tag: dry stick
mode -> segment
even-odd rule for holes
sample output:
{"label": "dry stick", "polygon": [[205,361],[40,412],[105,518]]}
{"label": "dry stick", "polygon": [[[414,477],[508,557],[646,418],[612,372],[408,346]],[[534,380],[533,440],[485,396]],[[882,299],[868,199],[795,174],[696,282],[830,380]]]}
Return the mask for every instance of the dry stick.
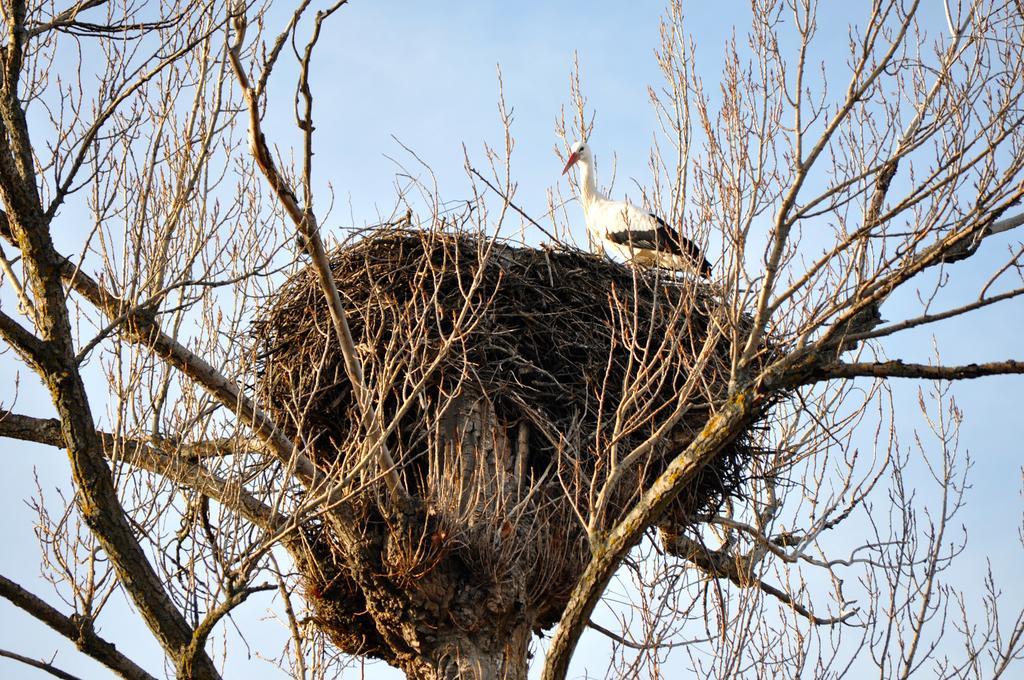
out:
{"label": "dry stick", "polygon": [[510,199],[506,194],[496,187],[482,175],[473,166],[468,166],[468,170],[477,177],[490,189],[503,199],[503,201],[531,224],[537,228],[556,243],[560,243],[559,239],[553,235],[515,204]]}
{"label": "dry stick", "polygon": [[296,195],[277,169],[261,128],[259,106],[259,93],[252,86],[242,66],[238,52],[245,35],[244,6],[236,8],[232,22],[236,37],[228,52],[232,67],[244,95],[249,115],[249,144],[252,155],[285,210],[304,238],[328,304],[334,328],[344,360],[347,374],[360,407],[362,423],[370,443],[370,451],[377,451],[386,484],[393,495],[404,500],[409,497],[400,477],[370,405],[370,394],[366,387],[362,364],[356,352],[355,345],[336,283],[320,237],[315,217],[309,208],[300,208]]}

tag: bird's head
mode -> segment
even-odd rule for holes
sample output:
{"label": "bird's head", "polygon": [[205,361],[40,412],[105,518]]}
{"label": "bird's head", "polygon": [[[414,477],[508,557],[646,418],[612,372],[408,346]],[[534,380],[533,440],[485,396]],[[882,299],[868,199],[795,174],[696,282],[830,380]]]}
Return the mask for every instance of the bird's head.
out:
{"label": "bird's head", "polygon": [[591,153],[588,145],[585,142],[581,141],[574,144],[571,148],[570,154],[562,174],[566,174],[573,165],[581,161],[585,164],[590,164],[591,160]]}

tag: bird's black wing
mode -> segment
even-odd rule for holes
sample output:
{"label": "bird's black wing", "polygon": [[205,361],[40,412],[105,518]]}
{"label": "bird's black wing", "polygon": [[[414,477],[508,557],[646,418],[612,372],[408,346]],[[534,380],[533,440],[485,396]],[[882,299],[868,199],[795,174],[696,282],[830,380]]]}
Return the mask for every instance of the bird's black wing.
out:
{"label": "bird's black wing", "polygon": [[682,236],[664,220],[654,213],[648,213],[657,226],[653,229],[645,230],[638,230],[634,229],[608,232],[607,237],[612,242],[633,247],[670,253],[684,258],[692,262],[695,269],[699,271],[700,275],[706,278],[710,276],[712,269],[710,264],[699,247],[691,240]]}

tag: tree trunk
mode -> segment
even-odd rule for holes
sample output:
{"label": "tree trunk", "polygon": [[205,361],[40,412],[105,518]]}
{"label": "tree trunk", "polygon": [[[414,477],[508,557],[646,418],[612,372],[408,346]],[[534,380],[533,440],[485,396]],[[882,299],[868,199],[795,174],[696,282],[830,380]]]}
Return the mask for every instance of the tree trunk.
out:
{"label": "tree trunk", "polygon": [[448,644],[435,647],[431,656],[416,657],[403,665],[403,669],[410,680],[526,680],[528,667],[528,648],[532,633],[528,626],[521,626],[507,635],[482,639],[478,638],[472,639],[452,637]]}

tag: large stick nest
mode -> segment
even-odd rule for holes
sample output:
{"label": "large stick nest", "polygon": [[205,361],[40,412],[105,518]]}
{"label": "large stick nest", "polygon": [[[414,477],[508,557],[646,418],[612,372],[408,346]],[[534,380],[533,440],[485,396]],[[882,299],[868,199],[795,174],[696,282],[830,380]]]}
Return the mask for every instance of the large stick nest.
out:
{"label": "large stick nest", "polygon": [[[506,618],[542,628],[556,621],[590,553],[579,513],[586,517],[611,468],[644,442],[653,443],[630,466],[610,495],[601,529],[611,525],[708,421],[710,404],[723,397],[729,375],[730,336],[715,318],[718,303],[707,285],[665,273],[643,272],[583,252],[515,247],[465,235],[390,230],[376,233],[329,255],[380,427],[388,429],[387,446],[418,509],[419,530],[396,532],[375,463],[358,470],[367,441],[322,290],[312,267],[292,277],[264,310],[253,331],[260,357],[258,384],[278,421],[288,422],[317,465],[338,480],[350,476],[355,507],[369,541],[380,548],[381,572],[410,597],[404,606],[421,609],[437,630],[450,623],[464,632]],[[324,628],[344,650],[390,658],[351,575],[343,549],[322,530],[314,534],[304,569],[308,594]],[[712,513],[731,495],[739,494],[751,448],[739,440],[708,464],[667,513],[662,528],[680,532]],[[474,607],[489,619],[477,621],[468,611]],[[464,595],[467,613],[458,609]]]}

